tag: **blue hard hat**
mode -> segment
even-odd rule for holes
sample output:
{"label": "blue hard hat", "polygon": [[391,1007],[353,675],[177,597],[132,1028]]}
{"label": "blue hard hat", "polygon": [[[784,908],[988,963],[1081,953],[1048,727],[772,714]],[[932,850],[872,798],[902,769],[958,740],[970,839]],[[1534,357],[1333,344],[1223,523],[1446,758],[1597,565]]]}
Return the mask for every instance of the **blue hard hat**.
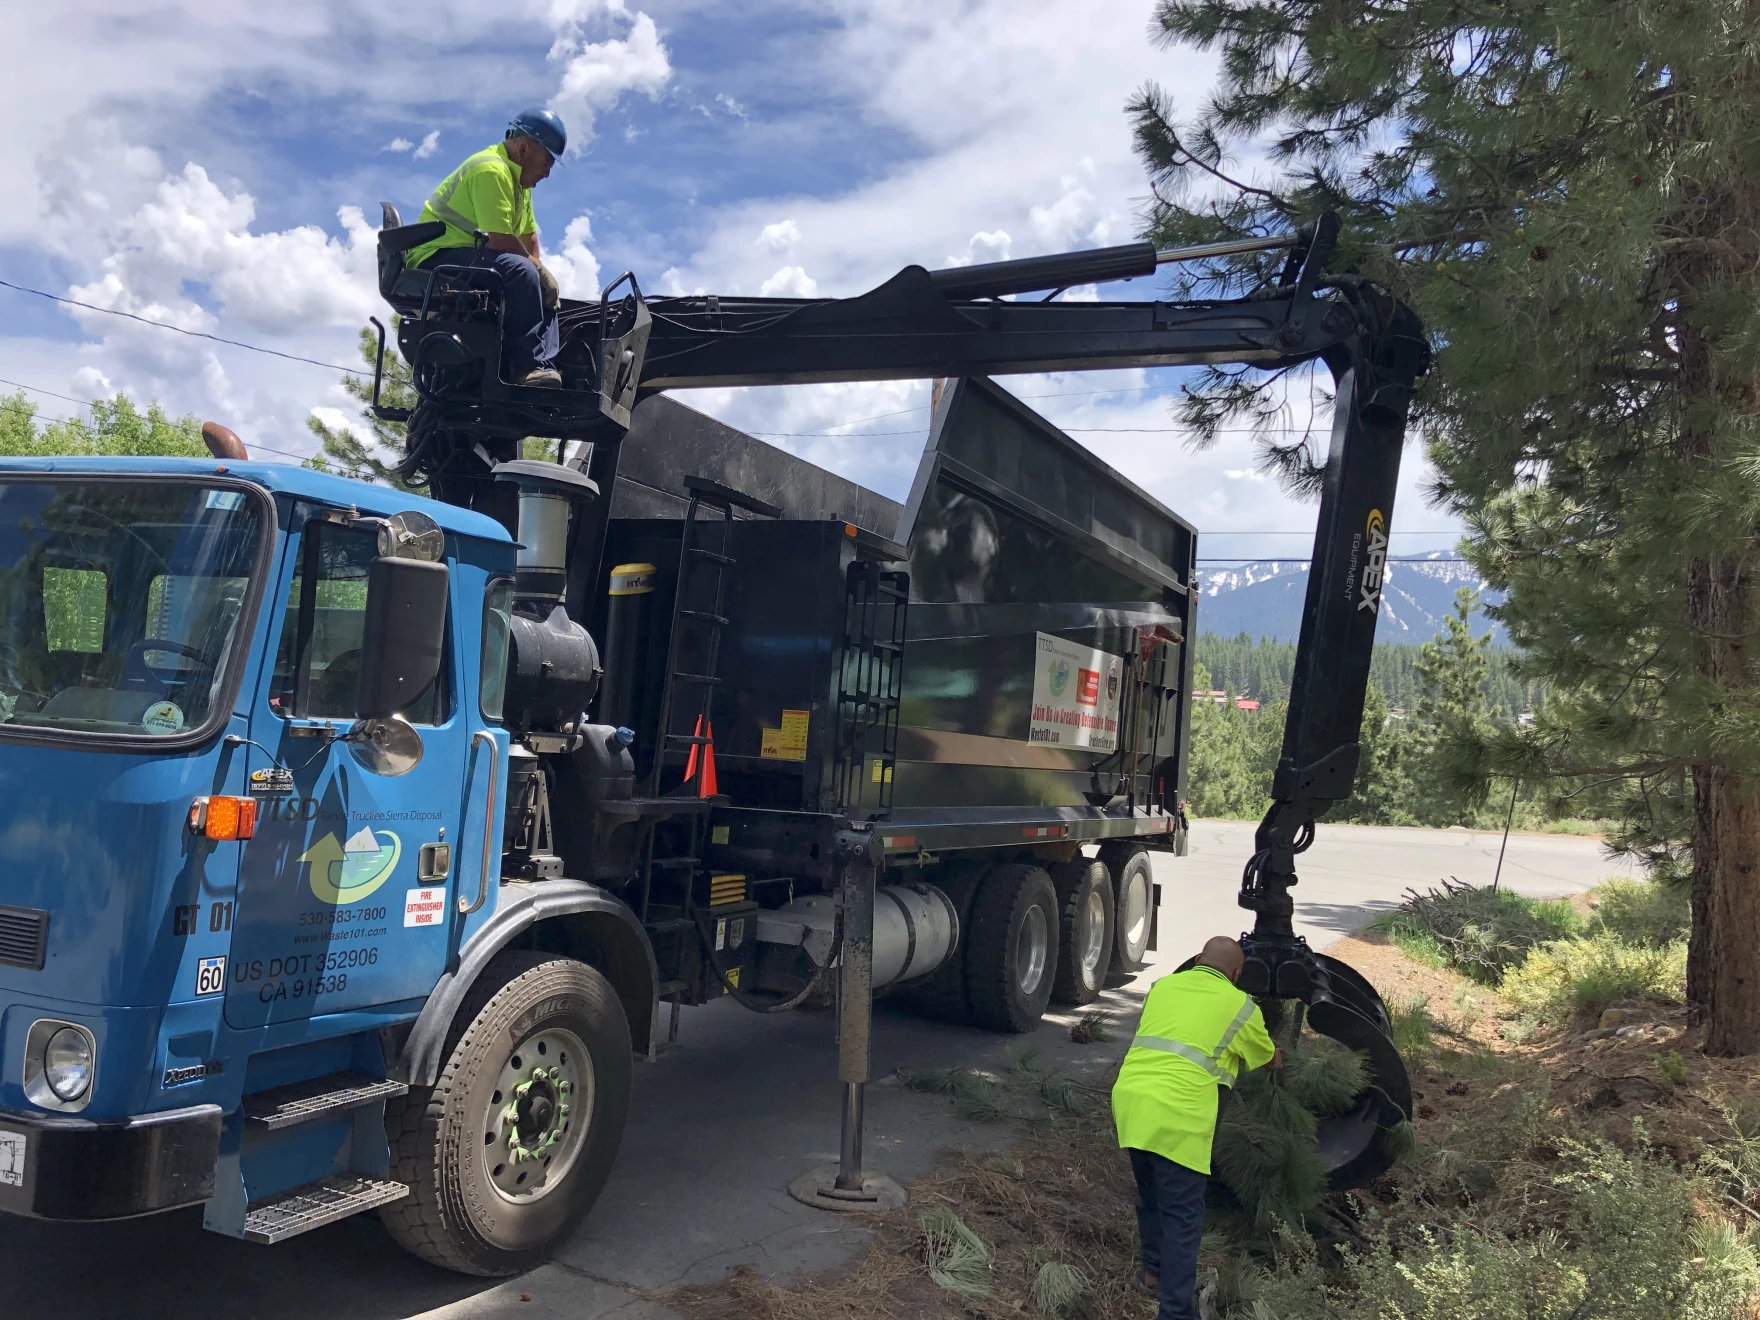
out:
{"label": "blue hard hat", "polygon": [[552,111],[542,108],[532,108],[523,111],[513,117],[508,126],[509,135],[517,133],[532,138],[547,150],[553,158],[561,159],[565,151],[567,140],[566,129],[560,117]]}

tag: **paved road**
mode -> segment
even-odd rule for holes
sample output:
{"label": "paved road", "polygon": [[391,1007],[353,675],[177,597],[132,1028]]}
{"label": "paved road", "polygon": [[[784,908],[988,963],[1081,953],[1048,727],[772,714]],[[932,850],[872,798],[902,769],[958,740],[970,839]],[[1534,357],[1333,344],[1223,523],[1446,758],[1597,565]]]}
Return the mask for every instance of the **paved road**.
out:
{"label": "paved road", "polygon": [[[502,1284],[450,1276],[403,1255],[372,1219],[349,1220],[270,1250],[205,1234],[196,1211],[122,1224],[71,1228],[0,1219],[0,1274],[9,1297],[34,1297],[65,1320],[175,1320],[222,1315],[229,1320],[401,1319],[488,1320],[558,1316],[656,1320],[672,1315],[641,1294],[718,1278],[740,1262],[779,1274],[840,1263],[864,1244],[860,1225],[799,1206],[783,1190],[792,1176],[836,1157],[839,1101],[829,1017],[799,1013],[762,1017],[727,1002],[685,1012],[680,1050],[638,1070],[631,1125],[615,1175],[595,1211],[553,1265]],[[1396,903],[1406,886],[1433,884],[1443,876],[1489,881],[1497,857],[1498,834],[1325,826],[1303,862],[1297,927],[1320,947]],[[1128,1022],[1150,980],[1188,956],[1207,935],[1241,930],[1245,916],[1232,901],[1253,832],[1247,823],[1198,822],[1188,858],[1157,857],[1157,878],[1163,887],[1159,951],[1151,967],[1105,995],[1108,1006]],[[885,1081],[870,1087],[869,1164],[904,1179],[923,1173],[942,1146],[998,1144],[1004,1132],[954,1120],[947,1104]],[[887,1079],[898,1066],[997,1065],[1019,1040],[923,1021],[882,1002],[875,1017],[875,1076]],[[1580,891],[1617,870],[1591,841],[1560,836],[1512,835],[1502,879],[1525,893],[1556,895]],[[1053,1063],[1078,1075],[1105,1071],[1124,1045],[1073,1045],[1066,1015],[1053,1015],[1029,1040]]]}

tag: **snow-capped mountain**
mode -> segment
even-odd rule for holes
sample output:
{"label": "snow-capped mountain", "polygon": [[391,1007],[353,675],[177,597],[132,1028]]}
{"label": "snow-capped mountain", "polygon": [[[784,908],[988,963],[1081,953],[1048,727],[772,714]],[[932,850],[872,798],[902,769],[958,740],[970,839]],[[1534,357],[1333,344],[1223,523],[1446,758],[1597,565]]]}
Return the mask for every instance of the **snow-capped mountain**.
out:
{"label": "snow-capped mountain", "polygon": [[[1298,636],[1310,570],[1306,563],[1243,562],[1201,566],[1198,631],[1226,636],[1241,633],[1293,641]],[[1443,617],[1452,612],[1455,592],[1463,586],[1481,589],[1488,604],[1502,597],[1486,589],[1475,569],[1439,551],[1436,556],[1390,559],[1377,630],[1377,642],[1416,644],[1428,641],[1443,629]],[[1495,645],[1509,644],[1501,628],[1477,613],[1474,619],[1475,635],[1491,628]]]}

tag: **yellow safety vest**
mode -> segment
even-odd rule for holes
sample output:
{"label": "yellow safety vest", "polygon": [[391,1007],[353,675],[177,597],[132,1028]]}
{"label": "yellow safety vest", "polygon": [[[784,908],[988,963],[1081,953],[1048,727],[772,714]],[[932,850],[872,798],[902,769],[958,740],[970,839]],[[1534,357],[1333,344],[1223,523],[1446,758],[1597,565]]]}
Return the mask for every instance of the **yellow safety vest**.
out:
{"label": "yellow safety vest", "polygon": [[439,185],[420,213],[418,222],[443,221],[448,225],[444,235],[409,251],[405,264],[412,268],[442,248],[473,248],[475,231],[523,236],[537,232],[530,191],[519,185],[520,170],[507,155],[505,143],[498,143],[471,156]]}
{"label": "yellow safety vest", "polygon": [[1233,1086],[1241,1071],[1264,1066],[1276,1051],[1257,1005],[1216,969],[1201,966],[1160,979],[1150,988],[1139,1024],[1111,1095],[1119,1146],[1153,1152],[1200,1173],[1209,1174],[1221,1086]]}

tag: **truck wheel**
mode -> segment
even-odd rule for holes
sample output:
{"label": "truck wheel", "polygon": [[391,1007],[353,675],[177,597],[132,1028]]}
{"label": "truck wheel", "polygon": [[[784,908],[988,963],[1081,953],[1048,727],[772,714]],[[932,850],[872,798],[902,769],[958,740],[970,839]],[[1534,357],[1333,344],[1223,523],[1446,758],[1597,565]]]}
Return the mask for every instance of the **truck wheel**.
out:
{"label": "truck wheel", "polygon": [[968,1000],[976,1023],[992,1030],[1017,1033],[1030,1030],[1038,1023],[1048,1003],[1056,973],[1059,928],[1057,894],[1046,871],[1033,865],[1011,863],[992,867],[979,888],[972,910],[971,935],[966,961]]}
{"label": "truck wheel", "polygon": [[1050,867],[1049,874],[1058,895],[1060,915],[1060,952],[1052,996],[1056,1002],[1078,1005],[1090,1004],[1099,996],[1113,961],[1115,908],[1111,876],[1101,861],[1079,858]]}
{"label": "truck wheel", "polygon": [[630,1033],[621,1002],[600,971],[578,962],[534,951],[509,950],[494,959],[466,998],[451,1029],[447,1058],[435,1087],[412,1092],[387,1108],[393,1178],[411,1187],[407,1198],[379,1212],[393,1238],[416,1256],[459,1273],[490,1277],[516,1274],[539,1264],[587,1214],[610,1173],[627,1117],[632,1071]]}
{"label": "truck wheel", "polygon": [[900,992],[911,1006],[928,1016],[956,1024],[971,1022],[971,1010],[967,995],[965,965],[966,953],[970,946],[970,926],[974,895],[987,870],[982,864],[968,860],[956,860],[945,865],[942,875],[935,877],[934,882],[947,893],[959,916],[960,928],[958,943],[941,967],[927,977],[906,984]]}
{"label": "truck wheel", "polygon": [[1103,849],[1102,857],[1116,879],[1114,969],[1122,972],[1135,971],[1142,966],[1152,926],[1153,882],[1150,856],[1143,844],[1131,843]]}

